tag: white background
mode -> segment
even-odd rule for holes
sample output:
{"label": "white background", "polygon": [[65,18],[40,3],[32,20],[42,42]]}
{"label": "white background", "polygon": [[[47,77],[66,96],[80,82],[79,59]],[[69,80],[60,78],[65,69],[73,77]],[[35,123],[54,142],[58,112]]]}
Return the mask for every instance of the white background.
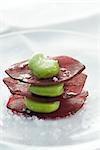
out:
{"label": "white background", "polygon": [[[100,8],[99,1],[93,0],[77,0],[79,1],[73,0],[55,0],[47,1],[47,0],[43,2],[42,0],[41,1],[33,0],[0,0],[0,31],[1,35],[10,32],[14,32],[20,30],[31,28],[36,29],[48,29],[61,30],[65,30],[77,32],[81,32],[81,33],[90,35],[91,36],[96,36],[96,37],[100,35]],[[4,150],[8,150],[7,146],[2,145],[1,144],[0,149]]]}
{"label": "white background", "polygon": [[[55,0],[47,1],[49,0],[44,1],[34,0],[4,0],[0,0],[0,30],[1,32],[7,29],[8,29],[8,27],[20,29],[29,28],[49,28],[60,29],[73,30],[81,32],[88,32],[91,34],[90,32],[97,33],[95,32],[99,31],[99,27],[96,25],[99,24],[100,16],[99,17],[100,9],[99,0],[76,0]],[[75,25],[74,23],[75,21]]]}

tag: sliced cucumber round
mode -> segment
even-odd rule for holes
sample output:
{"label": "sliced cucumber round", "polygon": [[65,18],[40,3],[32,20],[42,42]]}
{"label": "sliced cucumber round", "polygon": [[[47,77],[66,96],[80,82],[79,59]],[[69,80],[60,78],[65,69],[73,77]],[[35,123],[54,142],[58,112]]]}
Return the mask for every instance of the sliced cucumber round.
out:
{"label": "sliced cucumber round", "polygon": [[59,108],[60,104],[60,101],[56,101],[51,103],[43,103],[34,101],[26,97],[25,98],[25,104],[28,109],[34,112],[43,113],[50,113],[55,111]]}
{"label": "sliced cucumber round", "polygon": [[62,95],[64,91],[64,87],[63,89],[64,84],[62,83],[60,84],[49,86],[36,86],[30,85],[29,90],[31,92],[34,94],[41,96],[45,96],[54,97]]}

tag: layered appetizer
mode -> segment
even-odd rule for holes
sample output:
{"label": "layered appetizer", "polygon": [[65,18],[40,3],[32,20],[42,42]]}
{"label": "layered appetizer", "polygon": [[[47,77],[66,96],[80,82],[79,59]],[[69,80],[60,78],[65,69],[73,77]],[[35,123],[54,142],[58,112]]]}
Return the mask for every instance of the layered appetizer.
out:
{"label": "layered appetizer", "polygon": [[73,114],[80,110],[80,109],[83,105],[88,95],[88,92],[83,90],[84,85],[87,77],[87,75],[81,72],[85,69],[85,66],[77,60],[68,56],[58,56],[52,57],[46,56],[41,53],[37,53],[39,54],[34,54],[31,59],[20,62],[13,65],[5,71],[8,75],[9,77],[4,78],[3,80],[4,82],[7,86],[11,93],[11,95],[7,103],[7,108],[11,110],[14,113],[18,114],[22,114],[27,117],[30,116],[37,116],[38,118],[45,119],[56,119],[63,118],[71,114]]}

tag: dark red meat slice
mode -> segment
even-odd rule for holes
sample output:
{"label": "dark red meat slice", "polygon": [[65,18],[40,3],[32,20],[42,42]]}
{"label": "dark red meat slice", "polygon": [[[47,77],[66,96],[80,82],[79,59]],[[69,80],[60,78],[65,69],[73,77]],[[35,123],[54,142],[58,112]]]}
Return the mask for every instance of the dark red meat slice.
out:
{"label": "dark red meat slice", "polygon": [[5,78],[4,77],[3,81],[7,86],[11,93],[14,94],[19,95],[26,96],[30,95],[30,91],[29,93],[28,88],[30,84],[29,84],[22,82],[21,82],[18,80],[13,79],[9,77]]}
{"label": "dark red meat slice", "polygon": [[3,82],[4,80],[4,82],[10,90],[12,94],[23,95],[21,96],[26,96],[36,101],[47,102],[55,101],[61,99],[61,100],[63,99],[77,95],[80,93],[81,93],[82,90],[85,83],[86,77],[87,77],[86,75],[81,73],[81,74],[78,75],[68,81],[65,82],[64,91],[64,92],[61,96],[57,97],[51,97],[53,98],[48,97],[44,97],[38,96],[31,94],[28,90],[29,84],[21,82],[17,80],[15,80],[9,77],[8,78],[4,78]]}
{"label": "dark red meat slice", "polygon": [[7,104],[7,108],[11,109],[12,111],[23,112],[26,110],[26,107],[24,103],[24,97],[19,95],[11,95]]}
{"label": "dark red meat slice", "polygon": [[12,95],[10,98],[8,104],[7,102],[7,107],[13,111],[13,112],[18,113],[22,113],[23,115],[28,117],[29,116],[36,116],[41,119],[56,119],[63,118],[71,114],[73,114],[80,110],[80,109],[83,105],[88,95],[88,92],[82,92],[82,93],[72,98],[69,98],[62,101],[61,102],[59,109],[57,111],[50,113],[46,114],[48,113],[39,113],[31,112],[28,110],[26,108],[24,104],[24,97],[22,96],[16,95]]}
{"label": "dark red meat slice", "polygon": [[65,87],[65,91],[64,95],[65,97],[68,96],[66,97],[70,96],[68,97],[73,96],[80,94],[84,86],[87,76],[88,75],[86,75],[82,73],[80,74],[79,74],[68,81],[64,83]]}
{"label": "dark red meat slice", "polygon": [[7,68],[6,72],[11,78],[19,80],[24,82],[27,83],[35,85],[39,85],[41,86],[57,84],[61,82],[63,82],[72,78],[76,75],[82,72],[85,68],[85,66],[78,61],[70,57],[66,56],[57,56],[59,57],[55,57],[51,58],[54,59],[58,60],[60,67],[60,71],[58,75],[57,76],[50,79],[38,79],[34,76],[31,73],[31,72],[28,67],[28,62],[27,60],[19,63],[15,64],[8,69]]}

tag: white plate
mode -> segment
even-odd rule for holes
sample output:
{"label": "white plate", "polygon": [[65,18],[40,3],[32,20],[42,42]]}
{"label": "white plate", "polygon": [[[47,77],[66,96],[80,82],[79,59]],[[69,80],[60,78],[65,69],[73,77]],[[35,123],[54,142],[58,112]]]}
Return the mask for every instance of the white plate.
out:
{"label": "white plate", "polygon": [[[42,148],[47,150],[47,147],[58,147],[59,150],[62,148],[76,149],[77,147],[81,149],[88,146],[92,149],[100,146],[100,100],[99,91],[100,83],[99,85],[100,80],[99,76],[100,72],[99,70],[100,63],[99,54],[100,52],[97,47],[97,39],[92,37],[74,33],[61,31],[57,32],[58,31],[43,31],[29,31],[22,33],[24,34],[16,33],[2,37],[0,37],[0,95],[0,143],[9,145],[10,146],[22,147],[24,146],[28,148]],[[56,121],[47,121],[35,119],[35,120],[26,119],[22,117],[19,117],[8,112],[5,106],[8,100],[9,95],[10,95],[9,91],[5,85],[3,84],[2,79],[7,75],[3,72],[7,68],[12,64],[30,57],[33,53],[40,51],[49,55],[69,55],[79,60],[86,65],[86,73],[88,74],[88,78],[85,87],[89,92],[89,96],[86,103],[82,109],[73,116],[69,117],[70,118],[63,119]],[[25,35],[26,37],[22,36]]]}

